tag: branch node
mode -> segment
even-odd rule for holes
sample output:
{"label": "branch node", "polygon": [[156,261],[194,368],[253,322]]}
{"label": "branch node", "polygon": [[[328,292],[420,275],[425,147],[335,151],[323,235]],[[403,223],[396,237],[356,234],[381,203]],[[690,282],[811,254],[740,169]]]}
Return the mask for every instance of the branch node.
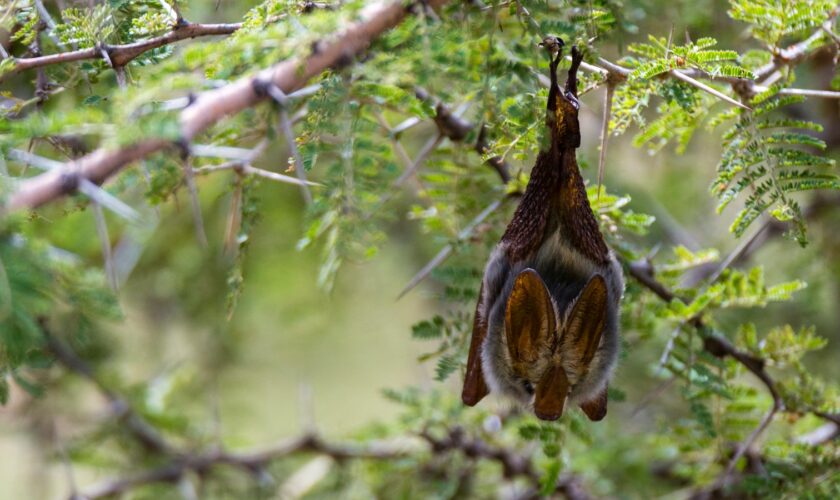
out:
{"label": "branch node", "polygon": [[191,150],[189,141],[186,138],[182,137],[174,142],[175,146],[178,148],[180,155],[181,161],[185,160],[191,156]]}
{"label": "branch node", "polygon": [[60,190],[63,195],[71,194],[76,192],[80,183],[80,176],[78,170],[74,168],[71,168],[66,171],[61,173],[60,178]]}
{"label": "branch node", "polygon": [[342,53],[337,59],[331,67],[331,69],[335,71],[339,71],[349,66],[353,63],[354,59],[353,54],[349,49],[345,49]]}
{"label": "branch node", "polygon": [[102,42],[96,42],[94,47],[97,52],[99,52],[103,59],[107,63],[110,68],[116,68],[111,57],[111,48],[106,44]]}
{"label": "branch node", "polygon": [[277,103],[282,108],[286,107],[289,99],[283,90],[278,87],[275,83],[267,79],[261,78],[254,78],[252,81],[252,87],[254,92],[258,97],[263,98],[269,97]]}
{"label": "branch node", "polygon": [[310,44],[310,49],[313,56],[318,55],[322,52],[325,46],[326,45],[324,41],[319,39],[314,41]]}

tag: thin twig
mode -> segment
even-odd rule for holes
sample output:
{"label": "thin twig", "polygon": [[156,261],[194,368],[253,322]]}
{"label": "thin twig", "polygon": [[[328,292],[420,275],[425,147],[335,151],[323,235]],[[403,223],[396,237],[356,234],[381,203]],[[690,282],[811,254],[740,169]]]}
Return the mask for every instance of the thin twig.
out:
{"label": "thin twig", "polygon": [[232,256],[236,255],[239,246],[237,241],[241,225],[241,221],[242,215],[241,208],[243,185],[241,176],[237,175],[235,179],[235,183],[232,195],[226,228],[224,242],[225,254]]}
{"label": "thin twig", "polygon": [[439,132],[432,137],[428,139],[417,154],[414,160],[408,168],[401,174],[399,178],[394,181],[393,186],[397,187],[401,185],[409,178],[415,175],[416,172],[425,160],[440,143],[443,139],[443,137]]}
{"label": "thin twig", "polygon": [[705,84],[678,70],[671,70],[669,74],[682,81],[689,84],[722,100],[729,103],[746,110],[751,110],[751,108],[736,100]]}
{"label": "thin twig", "polygon": [[244,160],[235,160],[221,164],[201,167],[193,170],[195,174],[204,174],[227,170],[233,170],[245,175],[254,175],[278,182],[296,185],[302,185],[323,187],[323,184],[308,180],[304,181],[290,176],[254,167],[249,163]]}
{"label": "thin twig", "polygon": [[49,29],[48,34],[49,38],[60,48],[64,48],[65,46],[57,36],[52,32],[55,28],[57,26],[41,0],[34,0],[34,4],[40,18],[46,25]]}
{"label": "thin twig", "polygon": [[614,90],[614,83],[607,82],[604,100],[604,104],[600,142],[599,162],[598,173],[598,182],[597,199],[600,200],[604,174],[610,122]]}
{"label": "thin twig", "polygon": [[[139,215],[135,210],[94,183],[84,178],[77,177],[74,172],[71,170],[64,173],[62,180],[65,189],[75,184],[75,188],[95,202],[100,204],[120,216],[130,221],[139,221]],[[12,149],[7,152],[10,158],[43,170],[52,171],[60,171],[65,167],[64,163],[17,149]]]}
{"label": "thin twig", "polygon": [[766,80],[784,66],[798,63],[812,52],[814,43],[821,39],[825,31],[831,31],[834,20],[840,12],[840,9],[835,8],[831,12],[827,20],[811,35],[807,39],[792,45],[783,50],[770,62],[753,73],[756,77],[755,81],[764,84],[769,84]]}
{"label": "thin twig", "polygon": [[[414,288],[421,282],[436,268],[447,259],[454,249],[452,242],[441,249],[421,270],[416,273],[398,295],[397,301]],[[457,241],[462,241],[471,236],[476,227],[480,224],[491,214],[501,206],[504,201],[509,198],[506,197],[492,202],[460,231],[457,236]]]}
{"label": "thin twig", "polygon": [[194,170],[192,167],[192,158],[188,153],[183,160],[182,165],[182,169],[184,177],[184,181],[187,187],[191,201],[191,209],[194,225],[197,240],[201,246],[207,248],[208,242],[204,226],[199,197],[197,187],[194,176]]}
{"label": "thin twig", "polygon": [[[840,99],[840,92],[835,91],[808,89],[790,88],[784,88],[779,91],[779,94],[784,95],[795,95],[809,97],[815,97],[833,99]],[[760,92],[762,87],[756,85],[755,90]]]}
{"label": "thin twig", "polygon": [[289,98],[278,86],[269,84],[265,90],[277,104],[279,109],[278,118],[279,123],[284,135],[288,150],[292,154],[294,165],[296,175],[300,181],[300,186],[302,195],[307,206],[313,204],[313,197],[308,185],[303,161],[296,144],[296,140],[292,128],[292,124],[288,116],[287,107],[289,102]]}
{"label": "thin twig", "polygon": [[95,219],[95,223],[97,234],[100,240],[102,253],[106,275],[110,286],[112,290],[117,291],[118,287],[118,280],[112,254],[112,250],[108,231],[104,213],[100,204],[96,202],[92,202],[92,209]]}

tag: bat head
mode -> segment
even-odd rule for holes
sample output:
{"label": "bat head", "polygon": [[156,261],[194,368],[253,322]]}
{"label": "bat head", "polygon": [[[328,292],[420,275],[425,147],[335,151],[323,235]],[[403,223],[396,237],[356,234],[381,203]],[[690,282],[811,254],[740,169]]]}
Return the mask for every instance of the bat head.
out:
{"label": "bat head", "polygon": [[[593,376],[606,380],[607,373],[590,374],[590,371],[608,321],[608,294],[606,280],[599,274],[593,275],[579,293],[570,303],[560,306],[551,296],[545,284],[537,272],[526,268],[517,275],[504,307],[504,320],[492,325],[483,354],[483,369],[488,382],[494,391],[504,394],[525,405],[531,406],[536,416],[544,420],[556,420],[562,415],[567,400],[582,383],[591,385]],[[504,330],[494,332],[494,327]]]}

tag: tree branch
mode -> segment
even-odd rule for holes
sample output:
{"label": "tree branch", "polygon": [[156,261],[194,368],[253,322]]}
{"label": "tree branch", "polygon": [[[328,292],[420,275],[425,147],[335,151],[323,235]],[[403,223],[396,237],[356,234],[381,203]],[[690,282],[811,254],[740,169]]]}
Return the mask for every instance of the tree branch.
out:
{"label": "tree branch", "polygon": [[[471,131],[475,130],[475,124],[455,115],[446,104],[431,95],[424,88],[416,87],[415,94],[418,99],[430,103],[435,109],[434,121],[441,136],[447,137],[454,142],[460,142],[465,140]],[[510,179],[510,167],[504,159],[497,155],[486,160],[487,164],[495,170],[505,185]],[[482,124],[475,145],[476,152],[483,156],[489,151],[486,138],[487,133],[486,126]]]}
{"label": "tree branch", "polygon": [[185,23],[176,26],[172,31],[157,37],[128,44],[108,46],[104,45],[36,57],[15,59],[15,66],[0,77],[0,82],[11,75],[30,69],[44,67],[56,64],[86,60],[103,58],[102,51],[106,53],[115,67],[124,66],[144,53],[154,49],[186,39],[207,36],[229,35],[241,28],[242,23],[216,24]]}
{"label": "tree branch", "polygon": [[105,385],[95,374],[92,368],[65,344],[50,333],[45,321],[41,321],[40,327],[46,342],[46,347],[56,360],[67,369],[92,383],[97,389],[108,401],[115,416],[123,420],[130,433],[149,451],[161,454],[172,454],[174,450],[157,430],[137,413],[123,397]]}
{"label": "tree branch", "polygon": [[[183,110],[180,116],[181,140],[186,144],[202,131],[227,116],[237,113],[266,99],[255,87],[254,82],[270,82],[288,94],[304,86],[310,79],[328,69],[345,64],[368,48],[371,42],[388,30],[398,25],[412,10],[402,0],[378,2],[362,9],[360,20],[337,34],[317,44],[312,53],[287,60],[272,67],[219,88],[199,94],[194,103]],[[118,149],[101,149],[76,161],[66,164],[64,168],[22,181],[18,190],[9,197],[7,204],[9,210],[36,207],[74,191],[76,183],[66,181],[68,176],[76,180],[81,176],[99,184],[132,162],[172,146],[172,142],[161,139],[146,139]],[[444,5],[447,0],[426,0],[425,4],[434,8]]]}
{"label": "tree branch", "polygon": [[382,443],[366,446],[343,445],[327,443],[315,435],[310,434],[288,440],[263,450],[242,452],[228,452],[220,449],[183,456],[166,465],[119,479],[108,480],[92,487],[79,497],[90,500],[123,494],[139,487],[156,483],[176,483],[191,471],[201,475],[205,474],[215,467],[224,465],[241,469],[253,475],[261,477],[267,474],[264,469],[270,462],[301,453],[309,452],[329,456],[338,461],[350,459],[389,460],[406,456],[411,450],[404,442]]}
{"label": "tree branch", "polygon": [[[534,489],[529,496],[536,496],[541,486],[541,475],[534,468],[530,457],[526,455],[521,455],[502,447],[493,446],[477,438],[468,438],[462,428],[456,426],[449,429],[446,436],[442,438],[435,437],[426,429],[420,434],[431,446],[432,452],[438,454],[454,450],[458,450],[468,457],[474,459],[481,459],[498,462],[502,466],[504,478],[511,479],[518,477],[524,477],[530,483]],[[570,500],[586,500],[590,498],[580,484],[579,479],[572,475],[566,475],[558,480],[553,491],[562,494]]]}

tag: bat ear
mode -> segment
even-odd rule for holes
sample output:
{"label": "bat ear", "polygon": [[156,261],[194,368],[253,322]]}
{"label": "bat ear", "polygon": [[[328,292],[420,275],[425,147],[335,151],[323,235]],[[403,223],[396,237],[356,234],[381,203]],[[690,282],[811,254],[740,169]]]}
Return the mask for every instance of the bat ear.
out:
{"label": "bat ear", "polygon": [[600,421],[607,415],[607,395],[608,389],[606,385],[592,400],[582,402],[580,406],[583,411],[591,421]]}
{"label": "bat ear", "polygon": [[541,351],[551,345],[557,324],[556,314],[548,290],[536,271],[532,269],[525,269],[517,277],[506,305],[505,320],[505,332],[508,350],[514,363],[530,363],[536,361]]}
{"label": "bat ear", "polygon": [[543,420],[557,420],[562,415],[565,403],[569,390],[569,382],[563,367],[558,364],[554,364],[545,372],[536,387],[534,403],[534,412],[537,417]]}
{"label": "bat ear", "polygon": [[591,362],[599,345],[606,322],[607,312],[607,287],[603,277],[596,274],[590,280],[579,295],[565,321],[563,337],[564,356],[570,357],[576,362],[573,364],[580,366],[585,370]]}

